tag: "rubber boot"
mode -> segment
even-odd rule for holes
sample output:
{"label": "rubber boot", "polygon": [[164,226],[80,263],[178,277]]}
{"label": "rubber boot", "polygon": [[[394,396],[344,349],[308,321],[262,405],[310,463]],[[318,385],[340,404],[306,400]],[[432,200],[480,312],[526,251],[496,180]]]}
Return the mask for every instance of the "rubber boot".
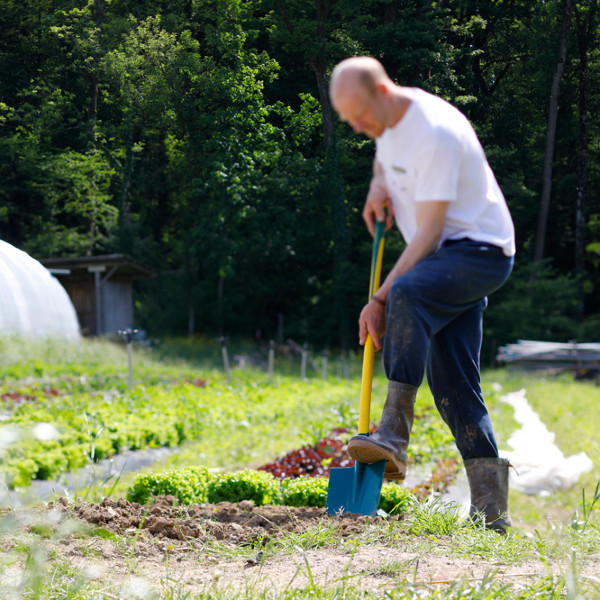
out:
{"label": "rubber boot", "polygon": [[471,503],[470,516],[472,520],[484,519],[485,528],[496,530],[500,533],[506,533],[508,528],[512,526],[508,513],[508,494],[509,460],[501,458],[476,458],[464,460],[471,493]]}
{"label": "rubber boot", "polygon": [[405,479],[408,460],[407,451],[414,418],[414,404],[418,387],[398,382],[390,381],[379,427],[376,432],[369,436],[359,435],[352,437],[348,444],[348,452],[353,459],[363,463],[372,464],[383,460],[387,461],[384,477],[389,480],[400,481]]}

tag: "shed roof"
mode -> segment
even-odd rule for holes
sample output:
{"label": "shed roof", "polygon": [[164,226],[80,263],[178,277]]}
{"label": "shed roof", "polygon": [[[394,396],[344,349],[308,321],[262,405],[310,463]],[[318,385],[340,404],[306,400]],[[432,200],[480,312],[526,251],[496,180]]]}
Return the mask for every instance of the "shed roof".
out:
{"label": "shed roof", "polygon": [[57,269],[80,270],[93,270],[98,267],[115,268],[115,271],[121,276],[128,276],[132,278],[141,277],[152,277],[156,272],[126,254],[111,254],[107,255],[72,257],[62,257],[41,259],[40,262],[47,268],[51,270]]}

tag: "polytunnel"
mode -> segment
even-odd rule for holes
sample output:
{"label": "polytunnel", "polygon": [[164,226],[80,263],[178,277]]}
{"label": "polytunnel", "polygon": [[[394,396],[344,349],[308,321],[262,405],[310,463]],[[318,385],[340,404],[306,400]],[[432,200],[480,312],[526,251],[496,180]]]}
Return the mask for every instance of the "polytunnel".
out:
{"label": "polytunnel", "polygon": [[8,334],[26,337],[47,337],[73,339],[80,339],[80,328],[76,312],[69,296],[58,280],[39,262],[24,252],[0,239],[0,334]]}

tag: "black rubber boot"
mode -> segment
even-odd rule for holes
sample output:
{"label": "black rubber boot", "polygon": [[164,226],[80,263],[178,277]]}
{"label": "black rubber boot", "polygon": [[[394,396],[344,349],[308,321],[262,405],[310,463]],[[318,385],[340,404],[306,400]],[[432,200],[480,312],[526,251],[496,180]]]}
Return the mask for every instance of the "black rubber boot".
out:
{"label": "black rubber boot", "polygon": [[495,530],[505,534],[512,525],[508,513],[508,495],[509,487],[508,480],[510,463],[507,459],[499,458],[475,458],[466,460],[464,462],[471,493],[471,501],[470,518],[475,521],[483,519],[486,528]]}
{"label": "black rubber boot", "polygon": [[348,444],[348,452],[353,459],[363,463],[372,464],[383,460],[387,461],[384,477],[390,480],[401,481],[405,479],[408,459],[407,452],[414,416],[414,404],[418,387],[398,382],[390,381],[379,427],[375,433],[370,436],[359,435],[352,437]]}

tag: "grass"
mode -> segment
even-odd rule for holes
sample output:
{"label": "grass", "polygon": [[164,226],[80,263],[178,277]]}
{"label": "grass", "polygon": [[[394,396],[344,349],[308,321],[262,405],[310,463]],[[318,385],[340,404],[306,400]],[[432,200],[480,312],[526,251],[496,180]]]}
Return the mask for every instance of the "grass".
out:
{"label": "grass", "polygon": [[443,507],[441,497],[430,497],[424,502],[415,502],[410,513],[408,531],[411,535],[420,536],[436,535],[437,536],[452,535],[456,533],[464,527],[464,520],[461,515],[459,507],[455,506]]}
{"label": "grass", "polygon": [[[510,502],[515,532],[504,538],[478,527],[466,526],[455,509],[440,506],[439,501],[415,502],[401,521],[367,524],[362,532],[342,537],[336,526],[326,522],[279,539],[266,536],[242,547],[211,540],[189,550],[196,558],[195,569],[217,564],[225,569],[202,593],[174,579],[177,558],[173,555],[165,565],[160,584],[150,590],[138,552],[142,537],[120,536],[100,527],[86,533],[56,513],[43,518],[35,511],[26,511],[17,520],[12,512],[0,517],[0,598],[88,600],[124,598],[156,598],[161,600],[232,599],[260,600],[357,599],[469,599],[600,598],[600,579],[589,573],[600,549],[600,493],[597,470],[584,475],[575,487],[542,498],[511,491]],[[170,465],[206,464],[224,469],[257,464],[300,443],[317,439],[332,426],[355,421],[360,368],[351,367],[349,379],[332,376],[324,383],[317,372],[309,371],[307,382],[292,375],[300,367],[297,359],[278,359],[273,382],[261,368],[234,368],[232,381],[227,383],[220,361],[220,347],[208,340],[170,340],[152,348],[134,347],[134,379],[137,385],[170,389],[174,382],[207,377],[221,384],[225,399],[238,398],[246,408],[252,428],[236,420],[216,419],[204,439],[190,443],[168,461]],[[483,373],[483,386],[501,448],[517,426],[510,407],[499,400],[503,393],[526,388],[528,401],[541,417],[566,456],[586,451],[596,466],[600,460],[600,411],[590,409],[599,405],[600,387],[564,376],[527,375],[499,370]],[[25,343],[17,340],[0,340],[0,360],[3,390],[54,385],[75,395],[93,390],[116,390],[127,394],[127,359],[124,343],[86,340],[76,346]],[[248,584],[241,588],[228,584],[226,570],[260,557],[264,562],[292,556],[306,584],[279,589]],[[478,561],[488,569],[484,578],[452,578],[444,582],[423,580],[418,564],[432,556]],[[74,567],[60,549],[68,542],[87,561],[101,560],[105,543],[122,555],[127,577],[107,573],[102,579],[89,570]],[[433,419],[415,426],[415,448],[426,460],[432,450],[451,455],[455,451]],[[294,418],[293,428],[274,426],[272,400],[292,384],[305,393],[305,405],[287,415],[281,406],[281,423]],[[342,554],[346,567],[326,585],[316,577],[312,556],[325,550]],[[117,474],[80,491],[92,500],[106,494],[123,497],[130,476]],[[504,566],[526,564],[535,559],[542,567],[535,577],[503,577]],[[373,414],[378,414],[384,400],[385,378],[378,367],[374,381]],[[360,550],[380,547],[383,559],[362,564],[363,571],[353,571]],[[231,342],[231,354],[250,354],[252,346]],[[315,391],[340,390],[334,393],[312,405]],[[432,403],[428,389],[420,390],[418,403],[422,406]],[[404,560],[384,554],[401,548],[411,555]],[[365,585],[368,576],[377,578],[379,585]],[[420,425],[428,437],[418,438]]]}
{"label": "grass", "polygon": [[[420,536],[405,540],[406,547],[417,551],[415,556],[406,560],[382,560],[361,565],[362,571],[352,573],[351,568],[357,549],[365,542],[361,534],[344,542],[349,548],[348,557],[340,575],[326,584],[317,580],[313,565],[313,555],[307,553],[320,547],[337,550],[340,542],[336,534],[317,528],[300,538],[290,537],[281,543],[235,548],[213,542],[207,544],[199,555],[200,563],[216,560],[224,564],[223,570],[215,572],[214,580],[205,593],[191,593],[165,563],[160,589],[150,587],[144,575],[144,565],[130,554],[128,575],[121,580],[104,577],[101,582],[87,571],[75,568],[63,555],[51,560],[52,553],[43,549],[41,542],[31,534],[19,550],[20,557],[4,554],[13,565],[18,562],[22,567],[13,589],[18,595],[12,597],[55,599],[136,598],[185,599],[215,598],[248,599],[284,598],[306,600],[314,598],[391,598],[400,600],[422,598],[455,599],[506,598],[528,600],[536,598],[597,598],[600,590],[593,581],[577,577],[578,561],[586,560],[584,556],[572,552],[565,557],[564,568],[559,574],[540,574],[534,582],[528,577],[502,577],[502,566],[523,560],[527,551],[534,555],[547,545],[541,540],[534,541],[510,536],[503,538],[480,529],[469,530],[465,528],[451,537],[436,537],[428,546],[419,548]],[[266,562],[284,553],[294,553],[298,574],[307,581],[306,585],[291,589],[277,590],[248,584],[242,589],[227,583],[227,570],[242,560],[258,559],[259,549]],[[472,559],[481,555],[488,567],[484,578],[433,579],[427,582],[419,573],[419,562],[434,550],[444,556],[465,555]],[[368,575],[384,579],[384,593],[379,586],[365,587],[363,577]]]}

